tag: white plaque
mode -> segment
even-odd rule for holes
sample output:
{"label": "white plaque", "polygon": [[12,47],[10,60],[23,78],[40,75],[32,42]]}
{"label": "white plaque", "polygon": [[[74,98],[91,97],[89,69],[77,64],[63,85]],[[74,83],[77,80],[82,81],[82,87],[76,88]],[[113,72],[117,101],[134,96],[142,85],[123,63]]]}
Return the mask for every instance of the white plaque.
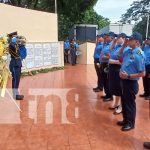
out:
{"label": "white plaque", "polygon": [[34,68],[34,45],[32,44],[27,44],[26,46],[27,52],[26,63],[26,67],[29,68]]}

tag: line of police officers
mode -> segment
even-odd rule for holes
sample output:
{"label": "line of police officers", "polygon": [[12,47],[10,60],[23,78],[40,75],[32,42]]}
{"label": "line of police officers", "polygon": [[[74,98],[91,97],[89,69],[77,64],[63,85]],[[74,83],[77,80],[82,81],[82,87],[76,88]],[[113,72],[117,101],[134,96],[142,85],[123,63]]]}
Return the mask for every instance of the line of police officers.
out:
{"label": "line of police officers", "polygon": [[[117,125],[122,126],[121,131],[128,131],[134,129],[135,125],[136,111],[136,95],[139,89],[138,82],[139,78],[143,76],[144,93],[140,96],[145,98],[146,100],[150,100],[150,38],[144,41],[143,47],[141,47],[142,43],[142,38],[141,34],[137,32],[133,33],[133,35],[129,37],[124,33],[117,35],[113,32],[109,32],[108,34],[104,34],[97,36],[96,47],[94,53],[94,64],[98,79],[96,88],[93,88],[94,92],[99,92],[104,90],[106,96],[102,96],[103,101],[106,102],[112,100],[112,104],[108,109],[115,109],[114,113],[119,115],[122,111],[123,116],[123,120],[117,122]],[[150,148],[150,142],[145,142],[143,147]],[[114,95],[116,99],[113,98]]]}
{"label": "line of police officers", "polygon": [[79,51],[77,51],[79,47],[78,43],[73,39],[72,38],[69,42],[68,38],[64,43],[64,61],[65,63],[69,63],[69,54],[71,59],[71,60],[70,64],[71,62],[72,66],[76,65],[77,61],[77,52]]}

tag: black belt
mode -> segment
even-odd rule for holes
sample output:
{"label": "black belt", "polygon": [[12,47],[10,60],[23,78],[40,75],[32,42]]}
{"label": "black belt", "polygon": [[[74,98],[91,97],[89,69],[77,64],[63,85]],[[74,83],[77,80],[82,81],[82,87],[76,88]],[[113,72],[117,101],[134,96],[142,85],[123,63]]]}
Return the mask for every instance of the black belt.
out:
{"label": "black belt", "polygon": [[12,58],[11,56],[11,59],[16,59],[14,60],[20,59],[22,58],[18,57]]}
{"label": "black belt", "polygon": [[110,63],[106,62],[101,62],[101,65],[108,65]]}

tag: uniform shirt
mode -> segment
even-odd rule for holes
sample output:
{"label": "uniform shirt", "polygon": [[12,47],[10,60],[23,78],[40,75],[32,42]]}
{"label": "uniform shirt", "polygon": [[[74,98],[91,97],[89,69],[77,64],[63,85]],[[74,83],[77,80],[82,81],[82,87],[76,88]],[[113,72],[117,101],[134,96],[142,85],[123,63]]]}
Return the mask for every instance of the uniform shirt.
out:
{"label": "uniform shirt", "polygon": [[144,49],[142,50],[144,50],[145,58],[145,63],[146,65],[150,65],[150,45],[145,45]]}
{"label": "uniform shirt", "polygon": [[16,44],[10,43],[9,46],[9,52],[11,56],[11,58],[16,58],[20,57],[19,54],[19,48]]}
{"label": "uniform shirt", "polygon": [[123,45],[118,45],[118,44],[113,48],[114,49],[110,51],[110,59],[116,60],[120,59],[118,57],[118,53],[122,46]]}
{"label": "uniform shirt", "polygon": [[97,44],[95,48],[94,54],[93,58],[94,56],[94,59],[100,59],[100,54],[102,50],[103,46],[103,42],[101,42]]}
{"label": "uniform shirt", "polygon": [[[123,54],[123,62],[121,66],[121,71],[125,71],[126,72],[130,75],[131,74],[135,74],[141,72],[143,72],[145,69],[145,57],[143,52],[140,47],[135,48],[134,50],[130,49],[126,50]],[[135,78],[133,79],[129,79],[132,80],[137,80],[140,78]]]}
{"label": "uniform shirt", "polygon": [[112,44],[112,42],[104,44],[103,48],[100,55],[100,60],[99,58],[100,62],[104,63],[102,62],[109,62],[109,60],[102,60],[102,57],[105,56],[110,55],[110,48]]}
{"label": "uniform shirt", "polygon": [[79,44],[75,42],[74,41],[74,45],[76,49],[79,48]]}
{"label": "uniform shirt", "polygon": [[119,54],[118,52],[118,59],[122,58],[123,60],[123,54],[130,49],[132,49],[128,46],[126,47],[125,47],[122,54]]}
{"label": "uniform shirt", "polygon": [[70,43],[68,42],[64,42],[64,49],[69,49],[70,47]]}
{"label": "uniform shirt", "polygon": [[124,48],[123,52],[124,54],[127,50],[132,49],[128,46]]}

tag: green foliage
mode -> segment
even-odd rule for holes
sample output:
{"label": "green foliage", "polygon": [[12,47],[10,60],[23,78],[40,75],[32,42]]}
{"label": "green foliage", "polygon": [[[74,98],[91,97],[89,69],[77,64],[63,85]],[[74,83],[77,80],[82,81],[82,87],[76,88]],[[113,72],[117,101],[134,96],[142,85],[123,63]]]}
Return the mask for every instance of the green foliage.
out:
{"label": "green foliage", "polygon": [[[36,75],[42,73],[46,73],[60,70],[64,70],[64,67],[51,67],[53,68],[48,68],[36,70],[31,71],[32,76],[33,75]],[[27,72],[23,72],[21,76],[24,77],[25,76],[29,76],[29,73]]]}
{"label": "green foliage", "polygon": [[[104,25],[108,25],[109,21],[108,19],[104,18],[96,13],[93,9],[93,6],[96,4],[97,0],[57,0],[58,12],[58,17],[59,35],[59,40],[65,40],[66,36],[67,37],[70,30],[73,26],[75,24],[82,23],[91,24],[95,24],[99,25],[100,28],[106,26]],[[11,1],[13,5],[21,7],[26,7],[30,9],[41,10],[41,11],[52,12],[54,13],[55,11],[55,0],[13,0]]]}
{"label": "green foliage", "polygon": [[99,26],[99,28],[103,28],[103,27],[108,25],[110,23],[109,19],[102,17],[104,16],[99,15],[95,12],[93,8],[92,8],[88,10],[87,10],[83,13],[81,15],[82,17],[80,19],[80,23],[89,24],[95,24]]}
{"label": "green foliage", "polygon": [[144,13],[149,12],[150,14],[150,0],[138,0],[134,1],[131,5],[131,6],[127,11],[126,13],[122,15],[122,20],[120,21],[125,22],[131,23],[130,22],[132,21],[130,20],[138,21],[142,18],[145,17],[146,14]]}
{"label": "green foliage", "polygon": [[[126,13],[122,15],[122,17],[121,22],[126,23],[131,23],[132,20],[137,22],[136,23],[136,24],[133,30],[134,31],[140,32],[143,36],[144,37],[145,37],[147,24],[147,18],[148,12],[150,16],[150,0],[137,0],[135,1],[131,4],[131,6],[127,11]],[[150,26],[149,28],[149,37],[150,35]]]}
{"label": "green foliage", "polygon": [[110,24],[109,19],[105,18],[100,15],[99,15],[95,12],[93,8],[88,9],[90,10],[86,10],[86,11],[81,13],[79,18],[77,19],[79,20],[73,20],[68,17],[69,16],[64,15],[60,15],[59,18],[59,38],[60,40],[64,40],[68,35],[71,28],[71,26],[72,28],[74,24],[94,24],[99,26],[99,28],[101,28],[109,24],[109,22]]}
{"label": "green foliage", "polygon": [[[147,22],[147,18],[146,17],[142,19],[143,20],[137,23],[139,24],[136,24],[133,30],[135,33],[135,31],[141,33],[144,39],[146,35],[146,28]],[[150,37],[150,24],[149,26],[149,30],[147,31],[149,31],[148,34]]]}

